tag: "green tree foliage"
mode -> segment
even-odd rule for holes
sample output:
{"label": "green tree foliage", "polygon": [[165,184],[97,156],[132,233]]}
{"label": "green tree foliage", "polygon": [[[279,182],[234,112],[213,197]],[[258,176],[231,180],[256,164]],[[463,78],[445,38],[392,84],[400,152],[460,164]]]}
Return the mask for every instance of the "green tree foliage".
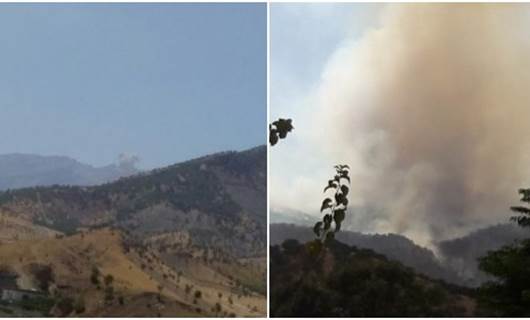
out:
{"label": "green tree foliage", "polygon": [[324,214],[322,221],[317,222],[314,227],[313,230],[317,237],[323,241],[327,239],[333,239],[336,232],[340,231],[341,225],[345,217],[348,201],[347,196],[349,192],[350,177],[349,176],[349,165],[336,165],[335,167],[336,173],[333,179],[329,180],[327,185],[324,189],[324,194],[329,190],[333,191],[333,196],[325,198],[322,203],[320,211]]}
{"label": "green tree foliage", "polygon": [[293,130],[294,128],[292,125],[292,120],[290,119],[284,119],[280,118],[269,125],[269,143],[273,146],[280,140],[278,139],[282,139],[286,138],[287,134]]}
{"label": "green tree foliage", "polygon": [[384,256],[367,249],[360,249],[343,244],[331,238],[323,249],[316,253],[311,249],[314,244],[322,246],[322,241],[316,240],[303,244],[293,240],[271,247],[270,252],[270,300],[271,317],[431,317],[466,316],[466,310],[462,307],[461,294],[466,294],[465,289],[448,285],[440,281],[430,280],[398,262],[389,260]]}
{"label": "green tree foliage", "polygon": [[[515,317],[530,316],[530,239],[526,239],[517,243],[511,245],[505,246],[498,250],[489,252],[487,255],[479,259],[479,268],[483,271],[493,276],[495,280],[490,281],[482,285],[479,289],[479,300],[480,312],[489,316],[504,316]],[[510,217],[510,219],[522,227],[530,227],[530,209],[525,206],[514,206],[510,209],[520,215]],[[520,189],[521,201],[526,204],[530,203],[530,189]]]}

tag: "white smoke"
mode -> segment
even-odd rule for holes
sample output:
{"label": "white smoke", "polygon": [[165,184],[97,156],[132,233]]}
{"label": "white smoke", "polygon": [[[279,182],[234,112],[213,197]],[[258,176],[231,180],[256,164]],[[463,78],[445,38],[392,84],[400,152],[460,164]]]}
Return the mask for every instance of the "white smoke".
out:
{"label": "white smoke", "polygon": [[120,167],[127,170],[131,170],[136,168],[136,166],[140,160],[140,159],[137,155],[125,153],[120,153],[118,157],[118,163],[119,167]]}
{"label": "white smoke", "polygon": [[[479,225],[508,220],[508,207],[518,201],[516,191],[528,181],[530,124],[530,5],[524,4],[392,4],[387,6],[381,16],[380,27],[368,31],[360,38],[345,40],[326,65],[319,88],[308,99],[314,106],[310,132],[303,138],[320,148],[330,167],[336,163],[352,164],[352,199],[355,206],[372,208],[379,215],[368,231],[403,233],[424,245],[474,229]],[[353,210],[350,214],[371,215],[371,210]],[[301,125],[294,119],[295,128]]]}

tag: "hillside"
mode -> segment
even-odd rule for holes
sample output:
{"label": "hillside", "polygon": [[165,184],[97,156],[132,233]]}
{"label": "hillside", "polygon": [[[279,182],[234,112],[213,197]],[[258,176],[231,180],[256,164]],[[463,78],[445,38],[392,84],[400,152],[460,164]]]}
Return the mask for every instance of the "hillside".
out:
{"label": "hillside", "polygon": [[5,154],[0,156],[0,190],[14,189],[37,186],[64,185],[93,185],[100,184],[112,181],[122,177],[128,176],[139,172],[132,163],[123,162],[102,167],[94,167],[63,156],[44,156],[29,154]]}
{"label": "hillside", "polygon": [[[256,306],[263,303],[258,296],[252,295],[236,298],[238,288],[222,281],[223,277],[219,273],[217,279],[201,276],[201,280],[195,279],[193,273],[173,270],[161,260],[157,254],[128,247],[125,238],[118,230],[102,229],[97,231],[83,232],[71,236],[50,238],[36,243],[32,241],[20,241],[0,247],[0,255],[3,259],[0,268],[18,274],[17,283],[21,289],[46,288],[53,296],[54,303],[67,297],[72,300],[72,308],[53,308],[49,311],[51,315],[61,316],[78,314],[85,316],[151,316],[159,314],[163,316],[186,315],[190,316],[215,315],[214,306],[221,300],[218,296],[219,292],[226,297],[234,296],[232,304],[226,302],[222,304],[223,314],[258,315],[248,305]],[[43,284],[42,270],[50,270],[49,282]],[[110,275],[113,279],[110,285],[106,285],[105,278]],[[76,304],[82,305],[82,310],[75,311]],[[201,298],[194,297],[197,291],[201,292]],[[94,280],[94,274],[98,275]]]}
{"label": "hillside", "polygon": [[75,232],[79,228],[107,225],[118,226],[132,233],[142,239],[178,232],[177,237],[189,238],[189,243],[200,246],[211,246],[239,257],[258,256],[265,256],[266,221],[266,147],[261,147],[242,152],[230,152],[212,155],[146,173],[136,175],[103,185],[90,187],[70,186],[37,187],[0,192],[0,213],[21,218],[32,223],[65,233]]}
{"label": "hillside", "polygon": [[459,238],[443,241],[437,244],[441,255],[444,257],[444,263],[458,274],[460,278],[464,279],[466,284],[470,286],[477,286],[492,279],[478,269],[477,259],[486,255],[488,251],[492,251],[497,250],[506,245],[510,245],[519,240],[530,238],[530,231],[513,224],[500,224],[479,229]]}
{"label": "hillside", "polygon": [[[409,239],[403,236],[395,234],[365,234],[344,230],[336,235],[338,241],[350,245],[362,248],[370,249],[384,255],[390,259],[401,262],[405,266],[413,268],[417,273],[421,273],[435,279],[441,279],[448,282],[458,284],[462,284],[462,280],[452,269],[448,268],[439,261],[431,250],[417,245]],[[275,245],[283,243],[286,239],[295,239],[303,243],[314,239],[314,234],[310,227],[293,225],[294,224],[271,224],[270,229],[270,239],[271,245]]]}
{"label": "hillside", "polygon": [[[24,282],[27,264],[17,265],[16,252],[36,253],[45,252],[52,260],[45,259],[40,255],[33,259],[35,263],[49,265],[54,272],[78,293],[91,292],[86,283],[91,266],[98,261],[103,262],[97,268],[114,275],[117,290],[129,282],[123,294],[135,302],[130,309],[124,309],[121,304],[88,307],[82,315],[133,315],[154,316],[159,311],[164,315],[261,315],[265,314],[266,277],[266,146],[240,152],[224,152],[120,179],[114,182],[96,186],[56,186],[19,189],[0,193],[0,255],[0,263],[8,260],[7,267],[15,268],[22,289],[31,288],[31,283]],[[179,301],[164,310],[139,308],[137,304],[158,305],[157,291],[160,285],[170,301]],[[88,248],[108,246],[87,257],[83,265],[72,264],[73,257],[86,255]],[[103,261],[119,261],[135,274],[130,276],[122,270],[112,270]],[[103,243],[92,243],[88,240],[99,238]],[[101,230],[108,230],[118,238],[109,236]],[[68,262],[68,267],[63,270],[60,264]],[[69,290],[59,289],[61,295]],[[200,297],[193,296],[198,289]],[[125,275],[123,279],[113,273]],[[54,299],[58,296],[49,292]]]}
{"label": "hillside", "polygon": [[324,246],[319,241],[312,241],[302,244],[295,240],[287,240],[281,245],[271,247],[270,281],[271,285],[271,316],[276,317],[304,316],[311,317],[424,317],[472,316],[475,308],[475,302],[469,290],[437,281],[416,273],[411,269],[398,262],[389,260],[384,256],[367,249],[359,249],[344,244],[338,241],[333,241]]}

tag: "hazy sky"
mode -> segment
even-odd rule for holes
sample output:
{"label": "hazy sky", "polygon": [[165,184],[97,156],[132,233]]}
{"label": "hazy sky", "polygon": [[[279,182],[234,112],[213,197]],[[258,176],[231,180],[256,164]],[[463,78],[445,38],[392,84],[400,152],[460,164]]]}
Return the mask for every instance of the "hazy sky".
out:
{"label": "hazy sky", "polygon": [[444,239],[460,236],[480,227],[509,221],[509,207],[518,203],[517,189],[529,185],[530,129],[526,122],[530,115],[530,96],[526,85],[530,80],[530,4],[433,3],[415,4],[394,3],[390,4],[271,4],[271,118],[286,117],[293,119],[294,132],[271,149],[271,208],[275,211],[292,212],[298,210],[314,215],[318,220],[323,188],[334,173],[333,164],[349,164],[352,179],[349,210],[343,227],[364,232],[395,233],[403,234],[425,246]]}
{"label": "hazy sky", "polygon": [[320,84],[322,74],[329,59],[348,37],[358,39],[368,29],[377,25],[378,18],[382,5],[361,3],[353,4],[271,4],[271,67],[271,104],[270,109],[271,119],[282,117],[293,118],[295,130],[287,139],[280,141],[271,151],[271,206],[273,210],[296,209],[315,214],[320,206],[321,183],[326,181],[333,172],[334,159],[326,159],[326,155],[322,153],[322,146],[313,144],[310,138],[312,131],[316,130],[312,117],[316,107],[310,97]]}
{"label": "hazy sky", "polygon": [[239,150],[266,143],[266,4],[0,4],[0,154],[17,152],[69,156],[93,165],[104,165],[116,161],[119,153],[137,154],[141,160],[140,167],[147,168],[169,164],[209,153],[231,149]]}

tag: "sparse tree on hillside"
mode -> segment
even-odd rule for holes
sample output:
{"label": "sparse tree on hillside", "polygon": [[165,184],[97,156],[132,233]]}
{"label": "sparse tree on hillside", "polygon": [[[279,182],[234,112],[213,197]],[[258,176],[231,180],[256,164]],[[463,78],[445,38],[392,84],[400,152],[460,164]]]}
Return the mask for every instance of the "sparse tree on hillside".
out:
{"label": "sparse tree on hillside", "polygon": [[99,285],[99,278],[100,274],[99,270],[95,265],[92,269],[91,278],[90,276],[91,282],[95,285]]}
{"label": "sparse tree on hillside", "polygon": [[50,284],[54,282],[54,274],[51,266],[47,265],[35,264],[31,264],[30,267],[33,274],[38,283],[39,289],[46,292],[49,288]]}
{"label": "sparse tree on hillside", "polygon": [[191,285],[186,284],[185,287],[185,294],[188,295],[191,293],[192,287]]}
{"label": "sparse tree on hillside", "polygon": [[214,311],[216,315],[216,316],[222,311],[222,307],[221,307],[220,303],[217,302],[214,307]]}
{"label": "sparse tree on hillside", "polygon": [[112,275],[108,274],[110,275],[105,276],[104,280],[104,284],[107,286],[111,285],[112,284],[114,279]]}
{"label": "sparse tree on hillside", "polygon": [[157,300],[160,302],[163,302],[162,297],[162,295],[161,295],[164,288],[162,285],[158,285],[157,288],[158,292],[157,296]]}

